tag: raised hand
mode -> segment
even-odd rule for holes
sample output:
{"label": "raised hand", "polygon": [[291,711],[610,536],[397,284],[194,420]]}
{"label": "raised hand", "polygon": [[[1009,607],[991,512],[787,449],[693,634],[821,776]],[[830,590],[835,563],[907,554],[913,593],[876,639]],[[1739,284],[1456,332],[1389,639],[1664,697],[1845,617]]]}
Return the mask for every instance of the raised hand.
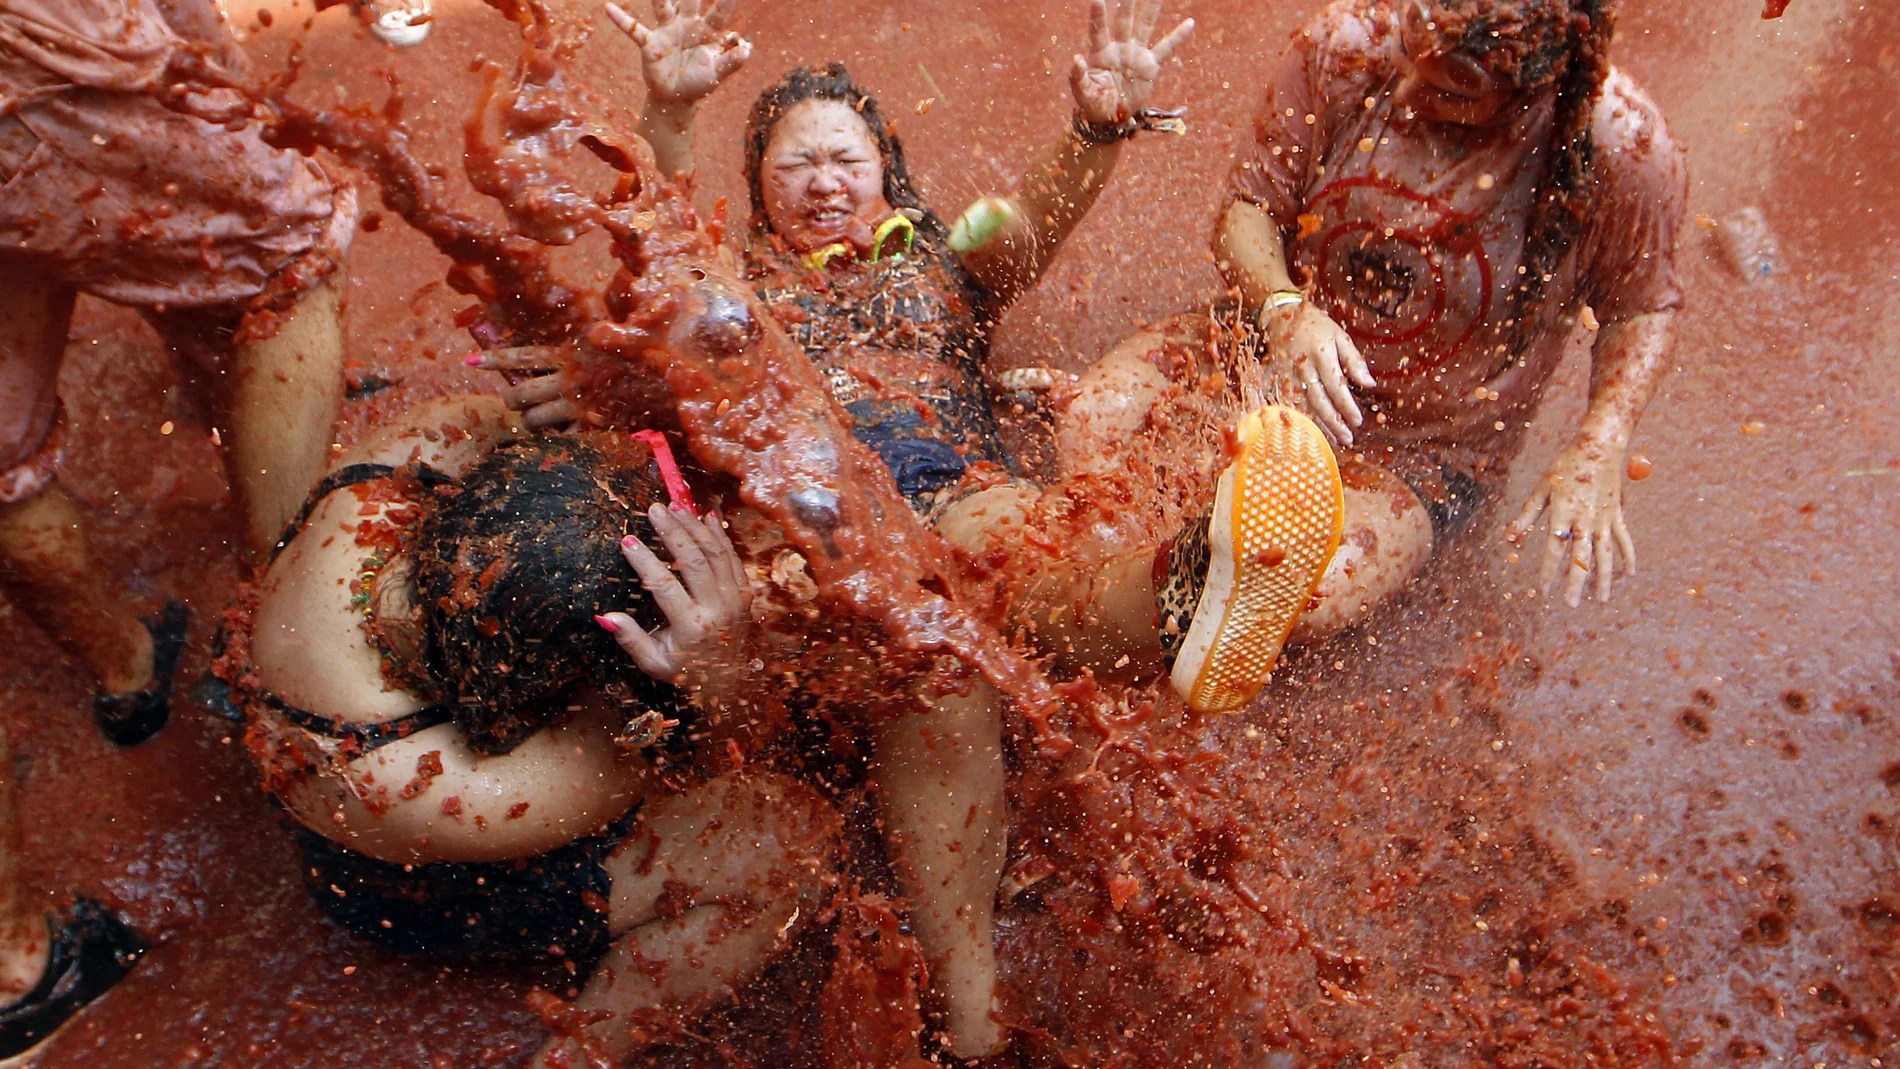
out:
{"label": "raised hand", "polygon": [[651,97],[655,102],[690,105],[707,95],[751,56],[751,43],[728,28],[737,0],[655,0],[655,27],[647,28],[614,2],[606,5],[607,16],[623,32],[629,35],[641,49],[644,75]]}
{"label": "raised hand", "polygon": [[1161,0],[1118,0],[1116,15],[1111,29],[1106,0],[1090,0],[1089,55],[1075,55],[1071,72],[1071,84],[1081,121],[1092,126],[1124,125],[1148,104],[1160,66],[1194,30],[1194,20],[1185,19],[1151,48],[1147,43],[1153,34],[1162,9]]}
{"label": "raised hand", "polygon": [[745,667],[743,631],[750,623],[751,588],[742,564],[716,513],[700,517],[655,503],[647,514],[658,536],[677,566],[677,574],[637,537],[624,538],[621,551],[668,620],[668,625],[649,634],[627,613],[609,613],[597,618],[641,670],[662,681],[695,684],[723,691]]}

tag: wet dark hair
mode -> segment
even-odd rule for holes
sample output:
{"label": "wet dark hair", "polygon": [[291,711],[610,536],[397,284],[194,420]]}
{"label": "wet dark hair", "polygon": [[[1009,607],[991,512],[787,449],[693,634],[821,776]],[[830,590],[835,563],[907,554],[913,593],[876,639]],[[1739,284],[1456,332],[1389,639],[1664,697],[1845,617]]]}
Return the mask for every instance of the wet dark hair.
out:
{"label": "wet dark hair", "polygon": [[1522,278],[1513,292],[1512,324],[1506,341],[1513,356],[1530,343],[1549,282],[1585,229],[1591,209],[1590,174],[1596,152],[1592,131],[1595,109],[1610,68],[1610,51],[1615,19],[1614,0],[1422,0],[1440,34],[1456,38],[1455,49],[1478,60],[1495,75],[1509,79],[1520,92],[1542,88],[1554,82],[1557,88],[1549,158],[1527,222]]}
{"label": "wet dark hair", "polygon": [[591,683],[627,706],[630,718],[646,708],[668,709],[678,700],[673,688],[631,668],[615,641],[593,620],[596,613],[627,611],[645,628],[660,626],[664,616],[621,554],[618,543],[627,533],[659,545],[644,511],[665,493],[648,469],[651,457],[644,447],[603,434],[580,437],[545,437],[505,443],[449,487],[440,488],[416,533],[414,583],[422,624],[424,665],[473,750],[503,754],[566,712],[565,692],[578,683]]}
{"label": "wet dark hair", "polygon": [[843,64],[835,61],[824,65],[793,68],[761,93],[751,109],[745,132],[744,168],[753,214],[751,226],[756,233],[769,233],[772,227],[766,216],[763,183],[763,160],[777,122],[796,105],[811,100],[831,100],[848,104],[864,120],[883,157],[883,196],[895,208],[909,208],[924,215],[917,225],[923,236],[939,240],[948,233],[940,219],[927,208],[913,185],[902,144],[892,124],[884,119],[875,98],[856,84]]}

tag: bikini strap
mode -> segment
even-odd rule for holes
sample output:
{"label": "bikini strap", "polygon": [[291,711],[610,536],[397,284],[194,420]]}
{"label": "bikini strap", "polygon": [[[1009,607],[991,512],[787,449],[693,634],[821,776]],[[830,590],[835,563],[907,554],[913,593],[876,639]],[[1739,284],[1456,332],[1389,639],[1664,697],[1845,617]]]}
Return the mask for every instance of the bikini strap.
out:
{"label": "bikini strap", "polygon": [[[341,489],[390,477],[398,470],[395,466],[376,463],[353,463],[327,473],[315,486],[298,513],[286,527],[270,553],[269,562],[273,563],[290,542],[301,532],[316,507],[331,494]],[[430,466],[418,464],[416,468],[418,479],[426,487],[431,488],[453,482],[452,477]]]}
{"label": "bikini strap", "polygon": [[426,729],[452,722],[452,712],[446,705],[432,705],[393,720],[374,723],[353,723],[322,716],[290,705],[273,693],[258,693],[256,699],[295,726],[311,733],[331,738],[356,741],[366,752],[394,743]]}

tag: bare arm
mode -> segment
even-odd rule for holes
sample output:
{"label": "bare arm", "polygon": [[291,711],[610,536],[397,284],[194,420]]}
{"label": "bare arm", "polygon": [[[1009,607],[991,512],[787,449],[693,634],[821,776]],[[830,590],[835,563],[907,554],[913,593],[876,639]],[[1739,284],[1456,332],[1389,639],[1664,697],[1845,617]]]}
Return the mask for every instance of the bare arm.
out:
{"label": "bare arm", "polygon": [[1305,300],[1292,280],[1286,261],[1283,235],[1276,220],[1265,209],[1242,198],[1233,199],[1218,221],[1214,248],[1217,264],[1228,283],[1238,289],[1247,307],[1258,309],[1259,323],[1277,360],[1283,360],[1300,385],[1306,410],[1336,444],[1348,446],[1354,442],[1353,429],[1363,424],[1363,415],[1350,389],[1353,384],[1368,388],[1375,384],[1363,357],[1348,333],[1323,311]]}
{"label": "bare arm", "polygon": [[660,171],[667,176],[692,175],[695,169],[693,146],[695,112],[699,102],[751,56],[751,43],[728,28],[737,0],[655,0],[655,27],[647,28],[620,6],[609,2],[604,9],[610,20],[639,46],[649,97],[636,132],[650,144]]}
{"label": "bare arm", "polygon": [[1052,260],[1061,245],[1094,204],[1121,154],[1121,141],[1135,130],[1135,120],[1149,100],[1160,66],[1193,31],[1193,19],[1185,20],[1151,48],[1147,44],[1161,13],[1161,0],[1120,0],[1114,25],[1110,25],[1106,0],[1090,0],[1090,55],[1074,57],[1070,83],[1077,105],[1074,122],[1026,168],[1012,196],[978,200],[958,221],[950,242],[974,276],[1005,305],[1032,286]]}
{"label": "bare arm", "polygon": [[1674,348],[1676,314],[1672,310],[1641,315],[1602,326],[1593,346],[1589,406],[1578,438],[1613,450],[1620,459],[1641,416],[1659,386]]}
{"label": "bare arm", "polygon": [[650,98],[635,132],[651,145],[660,173],[672,176],[690,176],[696,173],[696,163],[693,150],[696,103],[681,103]]}
{"label": "bare arm", "polygon": [[1098,144],[1087,141],[1071,130],[1045,149],[1019,180],[1017,192],[1008,198],[986,198],[971,207],[959,221],[959,234],[994,226],[991,238],[963,253],[963,263],[1003,306],[1011,303],[1038,280],[1070,233],[1095,203],[1121,153],[1121,143]]}
{"label": "bare arm", "polygon": [[1635,573],[1634,547],[1620,510],[1626,451],[1640,416],[1655,393],[1674,347],[1675,312],[1665,311],[1639,315],[1601,327],[1593,347],[1589,405],[1576,439],[1561,452],[1506,534],[1513,541],[1524,539],[1541,513],[1548,512],[1548,536],[1539,579],[1548,590],[1562,572],[1565,577],[1567,603],[1578,606],[1591,573],[1595,573],[1594,592],[1599,601],[1608,599],[1620,551],[1624,571]]}
{"label": "bare arm", "polygon": [[1258,308],[1265,305],[1272,293],[1296,290],[1287,267],[1281,232],[1268,210],[1236,196],[1219,218],[1214,246],[1217,265],[1227,283],[1238,289],[1247,308]]}

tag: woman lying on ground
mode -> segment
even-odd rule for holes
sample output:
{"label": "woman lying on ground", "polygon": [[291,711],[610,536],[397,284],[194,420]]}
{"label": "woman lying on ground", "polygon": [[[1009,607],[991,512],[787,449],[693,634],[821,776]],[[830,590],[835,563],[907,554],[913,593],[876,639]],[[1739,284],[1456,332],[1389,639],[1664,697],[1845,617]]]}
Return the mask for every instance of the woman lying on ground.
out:
{"label": "woman lying on ground", "polygon": [[[1174,683],[1195,707],[1212,711],[1243,705],[1266,679],[1287,629],[1304,606],[1337,538],[1339,484],[1319,429],[1290,409],[1262,409],[1241,420],[1239,457],[1222,479],[1222,494],[1176,545],[1139,540],[1057,558],[1022,537],[1044,503],[1044,491],[1013,474],[991,407],[989,335],[1008,304],[1036,281],[1104,185],[1125,140],[1158,118],[1145,108],[1158,67],[1193,27],[1187,21],[1149,50],[1159,3],[1123,3],[1112,28],[1104,2],[1091,6],[1091,55],[1072,68],[1075,119],[1009,198],[986,198],[949,228],[927,209],[911,185],[901,145],[876,104],[839,65],[792,70],[758,99],[746,132],[746,172],[753,209],[745,268],[762,302],[826,375],[858,438],[881,454],[905,496],[953,543],[977,555],[1014,557],[1023,578],[1012,613],[1035,617],[1044,647],[1097,670],[1172,666]],[[992,1016],[995,976],[991,913],[1007,845],[999,694],[983,681],[918,695],[913,712],[872,721],[873,775],[914,923],[943,999],[952,1052],[965,1057],[994,1049],[1004,1037]],[[664,171],[690,172],[693,106],[750,53],[745,41],[721,32],[725,9],[686,4],[649,31],[614,7],[608,13],[641,44],[651,102],[642,124]],[[523,383],[511,396],[533,424],[561,423],[577,415],[575,376],[551,375]],[[540,370],[547,358],[527,353],[480,361],[505,370]],[[1087,493],[1055,487],[1056,507],[1098,508]],[[1183,602],[1179,591],[1211,594]]]}
{"label": "woman lying on ground", "polygon": [[[668,508],[646,450],[612,434],[527,438],[499,400],[469,396],[424,404],[341,456],[257,588],[249,633],[234,628],[224,667],[254,718],[248,739],[271,792],[294,822],[312,894],[328,915],[357,934],[401,953],[562,958],[595,968],[536,1064],[585,1064],[582,1047],[619,1061],[639,1042],[645,1013],[688,1014],[760,969],[828,896],[839,824],[833,808],[808,786],[752,766],[708,776],[691,759],[695,741],[720,757],[748,728],[720,715],[736,675],[722,655],[747,648],[750,590],[718,520]],[[704,668],[691,710],[673,688],[626,664],[629,655],[666,676]],[[678,561],[679,578],[647,548],[657,541]]]}

